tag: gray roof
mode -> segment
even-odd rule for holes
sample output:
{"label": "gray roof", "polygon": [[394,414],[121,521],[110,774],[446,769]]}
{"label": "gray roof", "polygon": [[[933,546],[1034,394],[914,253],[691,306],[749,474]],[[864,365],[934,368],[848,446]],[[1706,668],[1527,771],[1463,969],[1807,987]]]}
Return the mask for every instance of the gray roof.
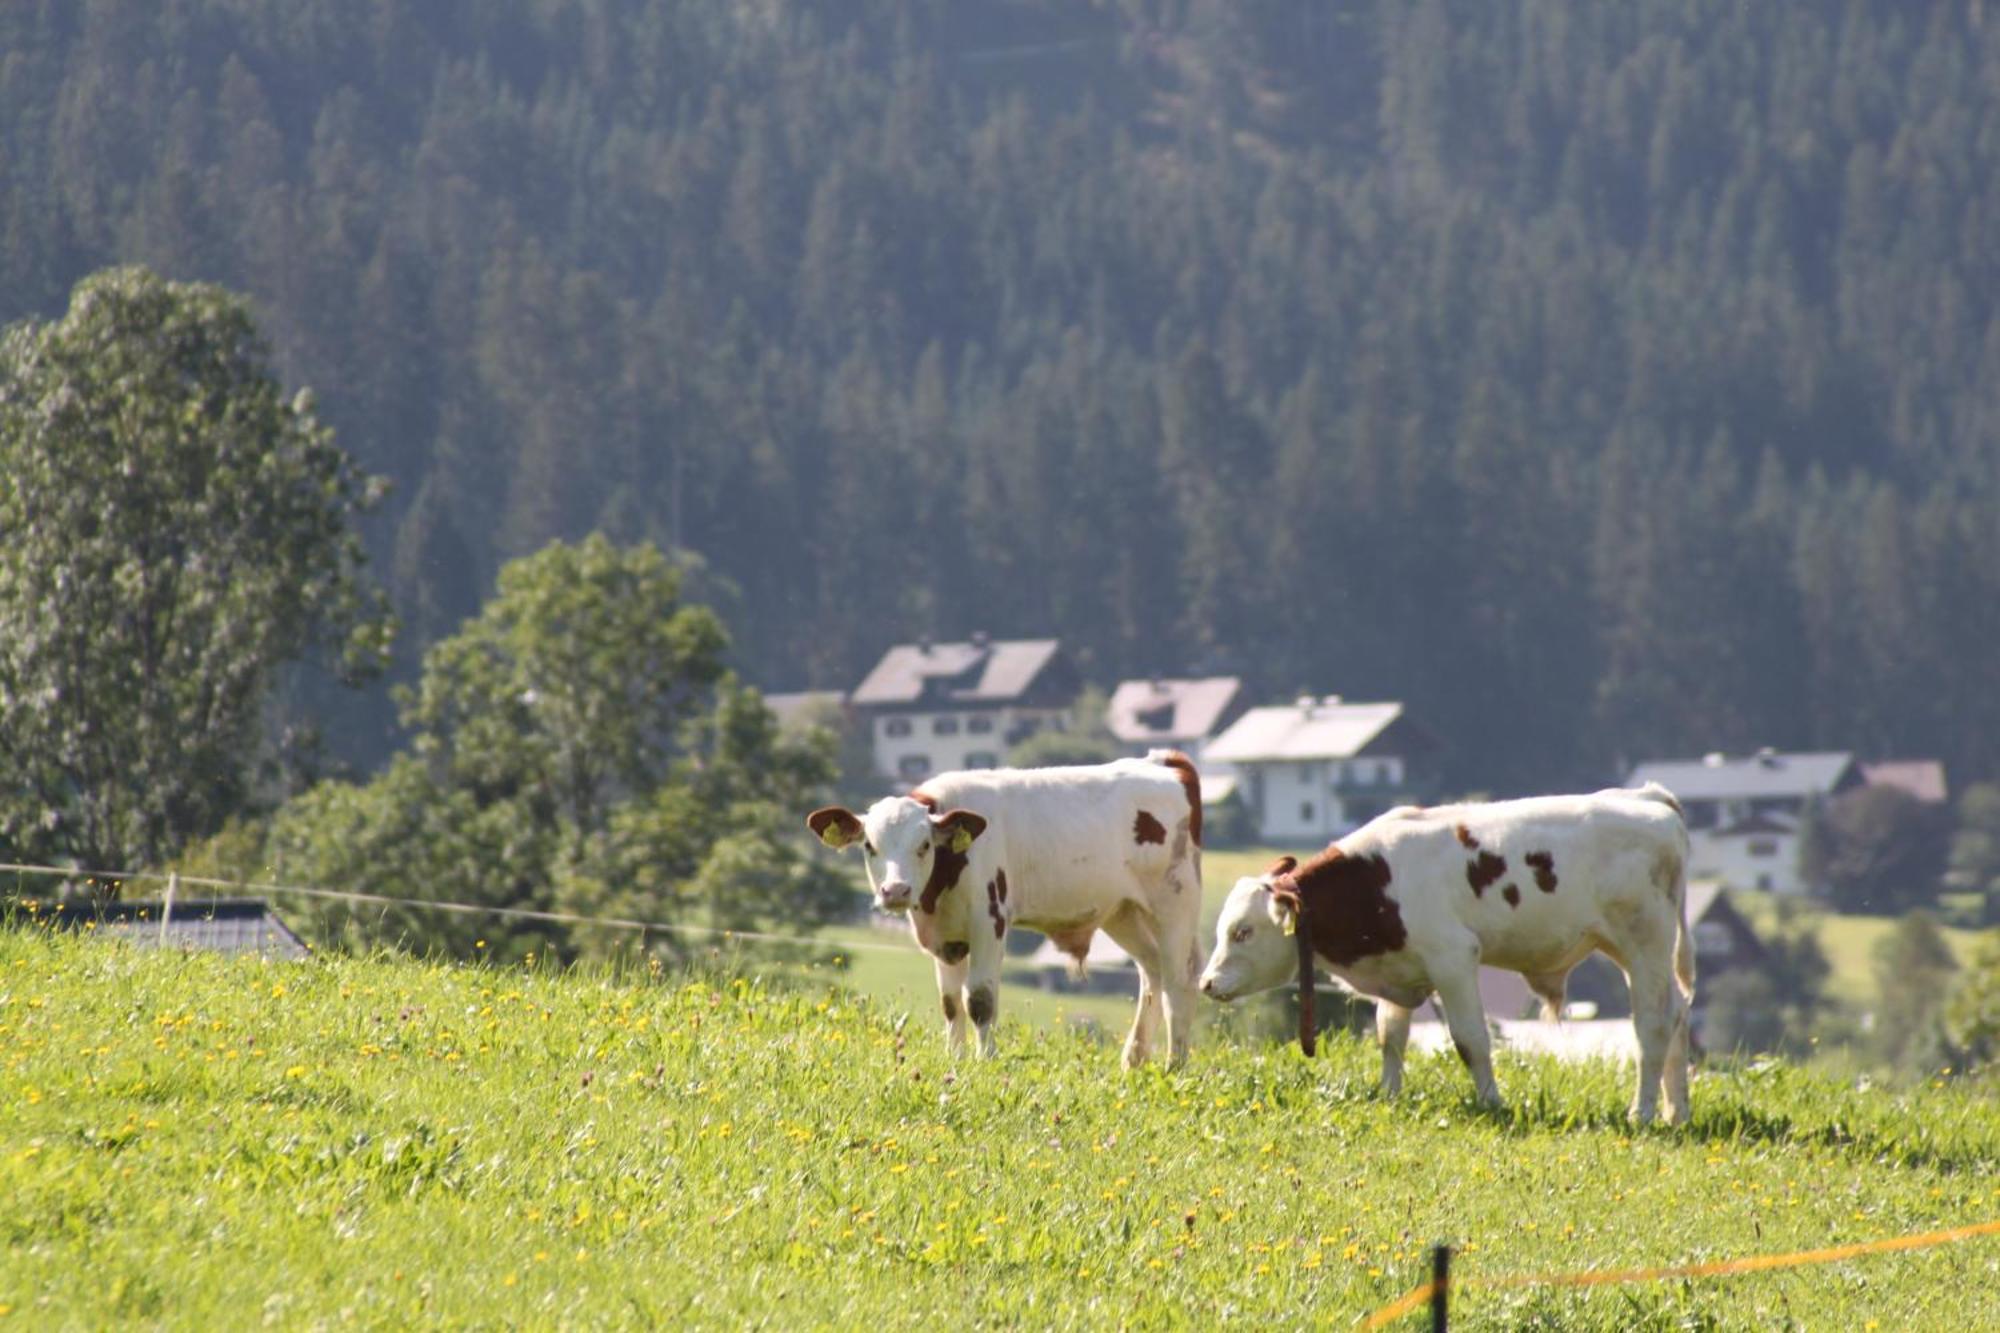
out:
{"label": "gray roof", "polygon": [[1107,725],[1113,736],[1127,744],[1197,740],[1211,735],[1242,688],[1239,677],[1221,676],[1195,679],[1146,679],[1122,681],[1113,692],[1107,710]]}
{"label": "gray roof", "polygon": [[965,705],[1010,703],[1025,696],[1059,651],[1059,640],[1040,640],[901,644],[891,647],[848,698],[857,707],[884,706],[930,702]]}
{"label": "gray roof", "polygon": [[163,933],[160,921],[164,905],[158,901],[118,900],[102,904],[72,901],[47,904],[36,916],[49,925],[70,929],[90,929],[95,935],[128,940],[139,946],[207,950],[230,954],[255,953],[283,959],[303,959],[309,954],[306,944],[271,911],[265,900],[250,898],[204,899],[176,899]]}
{"label": "gray roof", "polygon": [[1401,703],[1348,703],[1333,695],[1286,705],[1251,709],[1204,749],[1204,759],[1234,763],[1281,760],[1347,759],[1360,753],[1402,715]]}
{"label": "gray roof", "polygon": [[1766,798],[1801,798],[1826,794],[1839,789],[1850,780],[1855,768],[1851,752],[1782,752],[1767,750],[1750,755],[1732,756],[1713,754],[1697,759],[1646,762],[1635,767],[1624,785],[1634,787],[1657,781],[1682,800],[1732,800]]}

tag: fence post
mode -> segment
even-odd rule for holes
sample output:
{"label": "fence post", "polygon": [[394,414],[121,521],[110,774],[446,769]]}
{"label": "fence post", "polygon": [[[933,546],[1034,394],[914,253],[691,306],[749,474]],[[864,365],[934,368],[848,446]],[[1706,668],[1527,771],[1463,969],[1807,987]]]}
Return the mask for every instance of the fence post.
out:
{"label": "fence post", "polygon": [[1431,1298],[1432,1324],[1433,1333],[1446,1333],[1448,1325],[1448,1288],[1450,1247],[1440,1243],[1433,1248],[1433,1268]]}
{"label": "fence post", "polygon": [[169,874],[160,918],[159,943],[163,948],[167,942],[168,928],[178,884],[178,872],[174,871]]}

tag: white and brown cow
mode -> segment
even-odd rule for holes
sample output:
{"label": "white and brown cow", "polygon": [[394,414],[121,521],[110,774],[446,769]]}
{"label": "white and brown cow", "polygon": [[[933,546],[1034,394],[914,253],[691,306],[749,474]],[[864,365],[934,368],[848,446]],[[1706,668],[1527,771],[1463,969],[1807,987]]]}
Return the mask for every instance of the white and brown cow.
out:
{"label": "white and brown cow", "polygon": [[1201,962],[1199,941],[1201,812],[1198,777],[1191,761],[1176,751],[1155,751],[1147,757],[1094,766],[954,772],[931,777],[908,796],[883,798],[859,816],[839,806],[813,811],[807,824],[831,848],[860,844],[878,907],[909,915],[916,940],[934,959],[950,1050],[962,1049],[969,1016],[983,1056],[992,1054],[1004,936],[1014,924],[1041,931],[1082,963],[1095,930],[1103,930],[1133,957],[1142,975],[1137,1010],[1123,1054],[1128,1068],[1147,1059],[1164,999],[1171,1063],[1179,1064],[1187,1052],[1194,1014],[1194,979]]}
{"label": "white and brown cow", "polygon": [[1553,1018],[1561,1009],[1568,971],[1595,950],[1604,952],[1625,971],[1630,989],[1641,1064],[1631,1117],[1651,1121],[1664,1082],[1667,1121],[1677,1123],[1688,1115],[1688,1011],[1695,977],[1684,904],[1687,837],[1679,805],[1666,789],[1650,783],[1644,789],[1390,811],[1299,866],[1291,857],[1234,885],[1217,923],[1217,946],[1201,982],[1203,992],[1224,1001],[1282,984],[1295,974],[1305,951],[1291,935],[1303,928],[1313,959],[1354,991],[1376,1000],[1384,1089],[1398,1091],[1411,1013],[1435,992],[1482,1103],[1499,1103],[1477,974],[1481,964],[1522,972]]}

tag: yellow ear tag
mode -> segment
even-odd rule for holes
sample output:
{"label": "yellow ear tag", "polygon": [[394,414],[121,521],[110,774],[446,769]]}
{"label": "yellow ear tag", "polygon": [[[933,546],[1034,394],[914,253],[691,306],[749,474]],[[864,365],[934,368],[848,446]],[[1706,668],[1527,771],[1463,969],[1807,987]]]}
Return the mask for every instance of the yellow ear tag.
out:
{"label": "yellow ear tag", "polygon": [[1297,922],[1296,913],[1287,913],[1283,921],[1283,934],[1287,937],[1295,936]]}
{"label": "yellow ear tag", "polygon": [[954,828],[949,845],[954,853],[962,854],[968,850],[973,841],[971,833],[962,827]]}

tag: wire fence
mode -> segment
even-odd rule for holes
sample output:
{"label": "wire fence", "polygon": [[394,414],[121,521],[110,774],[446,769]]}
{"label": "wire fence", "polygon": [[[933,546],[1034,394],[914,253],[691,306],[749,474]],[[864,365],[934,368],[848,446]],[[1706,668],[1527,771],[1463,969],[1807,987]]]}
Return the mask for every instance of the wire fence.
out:
{"label": "wire fence", "polygon": [[[1362,1330],[1379,1329],[1429,1306],[1434,1328],[1443,1329],[1448,1295],[1468,1289],[1515,1289],[1531,1287],[1581,1287],[1631,1284],[1661,1280],[1717,1277],[1831,1263],[1882,1253],[1928,1248],[2000,1233],[2000,1218],[1984,1222],[1929,1232],[1902,1235],[1809,1250],[1749,1256],[1682,1265],[1559,1273],[1436,1276],[1359,1320]],[[1449,1247],[1438,1247],[1434,1257],[1434,1273],[1446,1273]]]}
{"label": "wire fence", "polygon": [[376,906],[427,910],[541,924],[578,925],[683,935],[699,935],[730,940],[856,950],[908,953],[911,945],[866,941],[829,941],[815,936],[736,929],[732,928],[438,900],[406,898],[321,887],[236,880],[151,871],[107,871],[0,862],[0,874],[32,875],[106,884],[159,883],[167,887],[165,911],[171,913],[173,902],[182,886],[224,890],[246,895],[292,895],[312,899]]}

